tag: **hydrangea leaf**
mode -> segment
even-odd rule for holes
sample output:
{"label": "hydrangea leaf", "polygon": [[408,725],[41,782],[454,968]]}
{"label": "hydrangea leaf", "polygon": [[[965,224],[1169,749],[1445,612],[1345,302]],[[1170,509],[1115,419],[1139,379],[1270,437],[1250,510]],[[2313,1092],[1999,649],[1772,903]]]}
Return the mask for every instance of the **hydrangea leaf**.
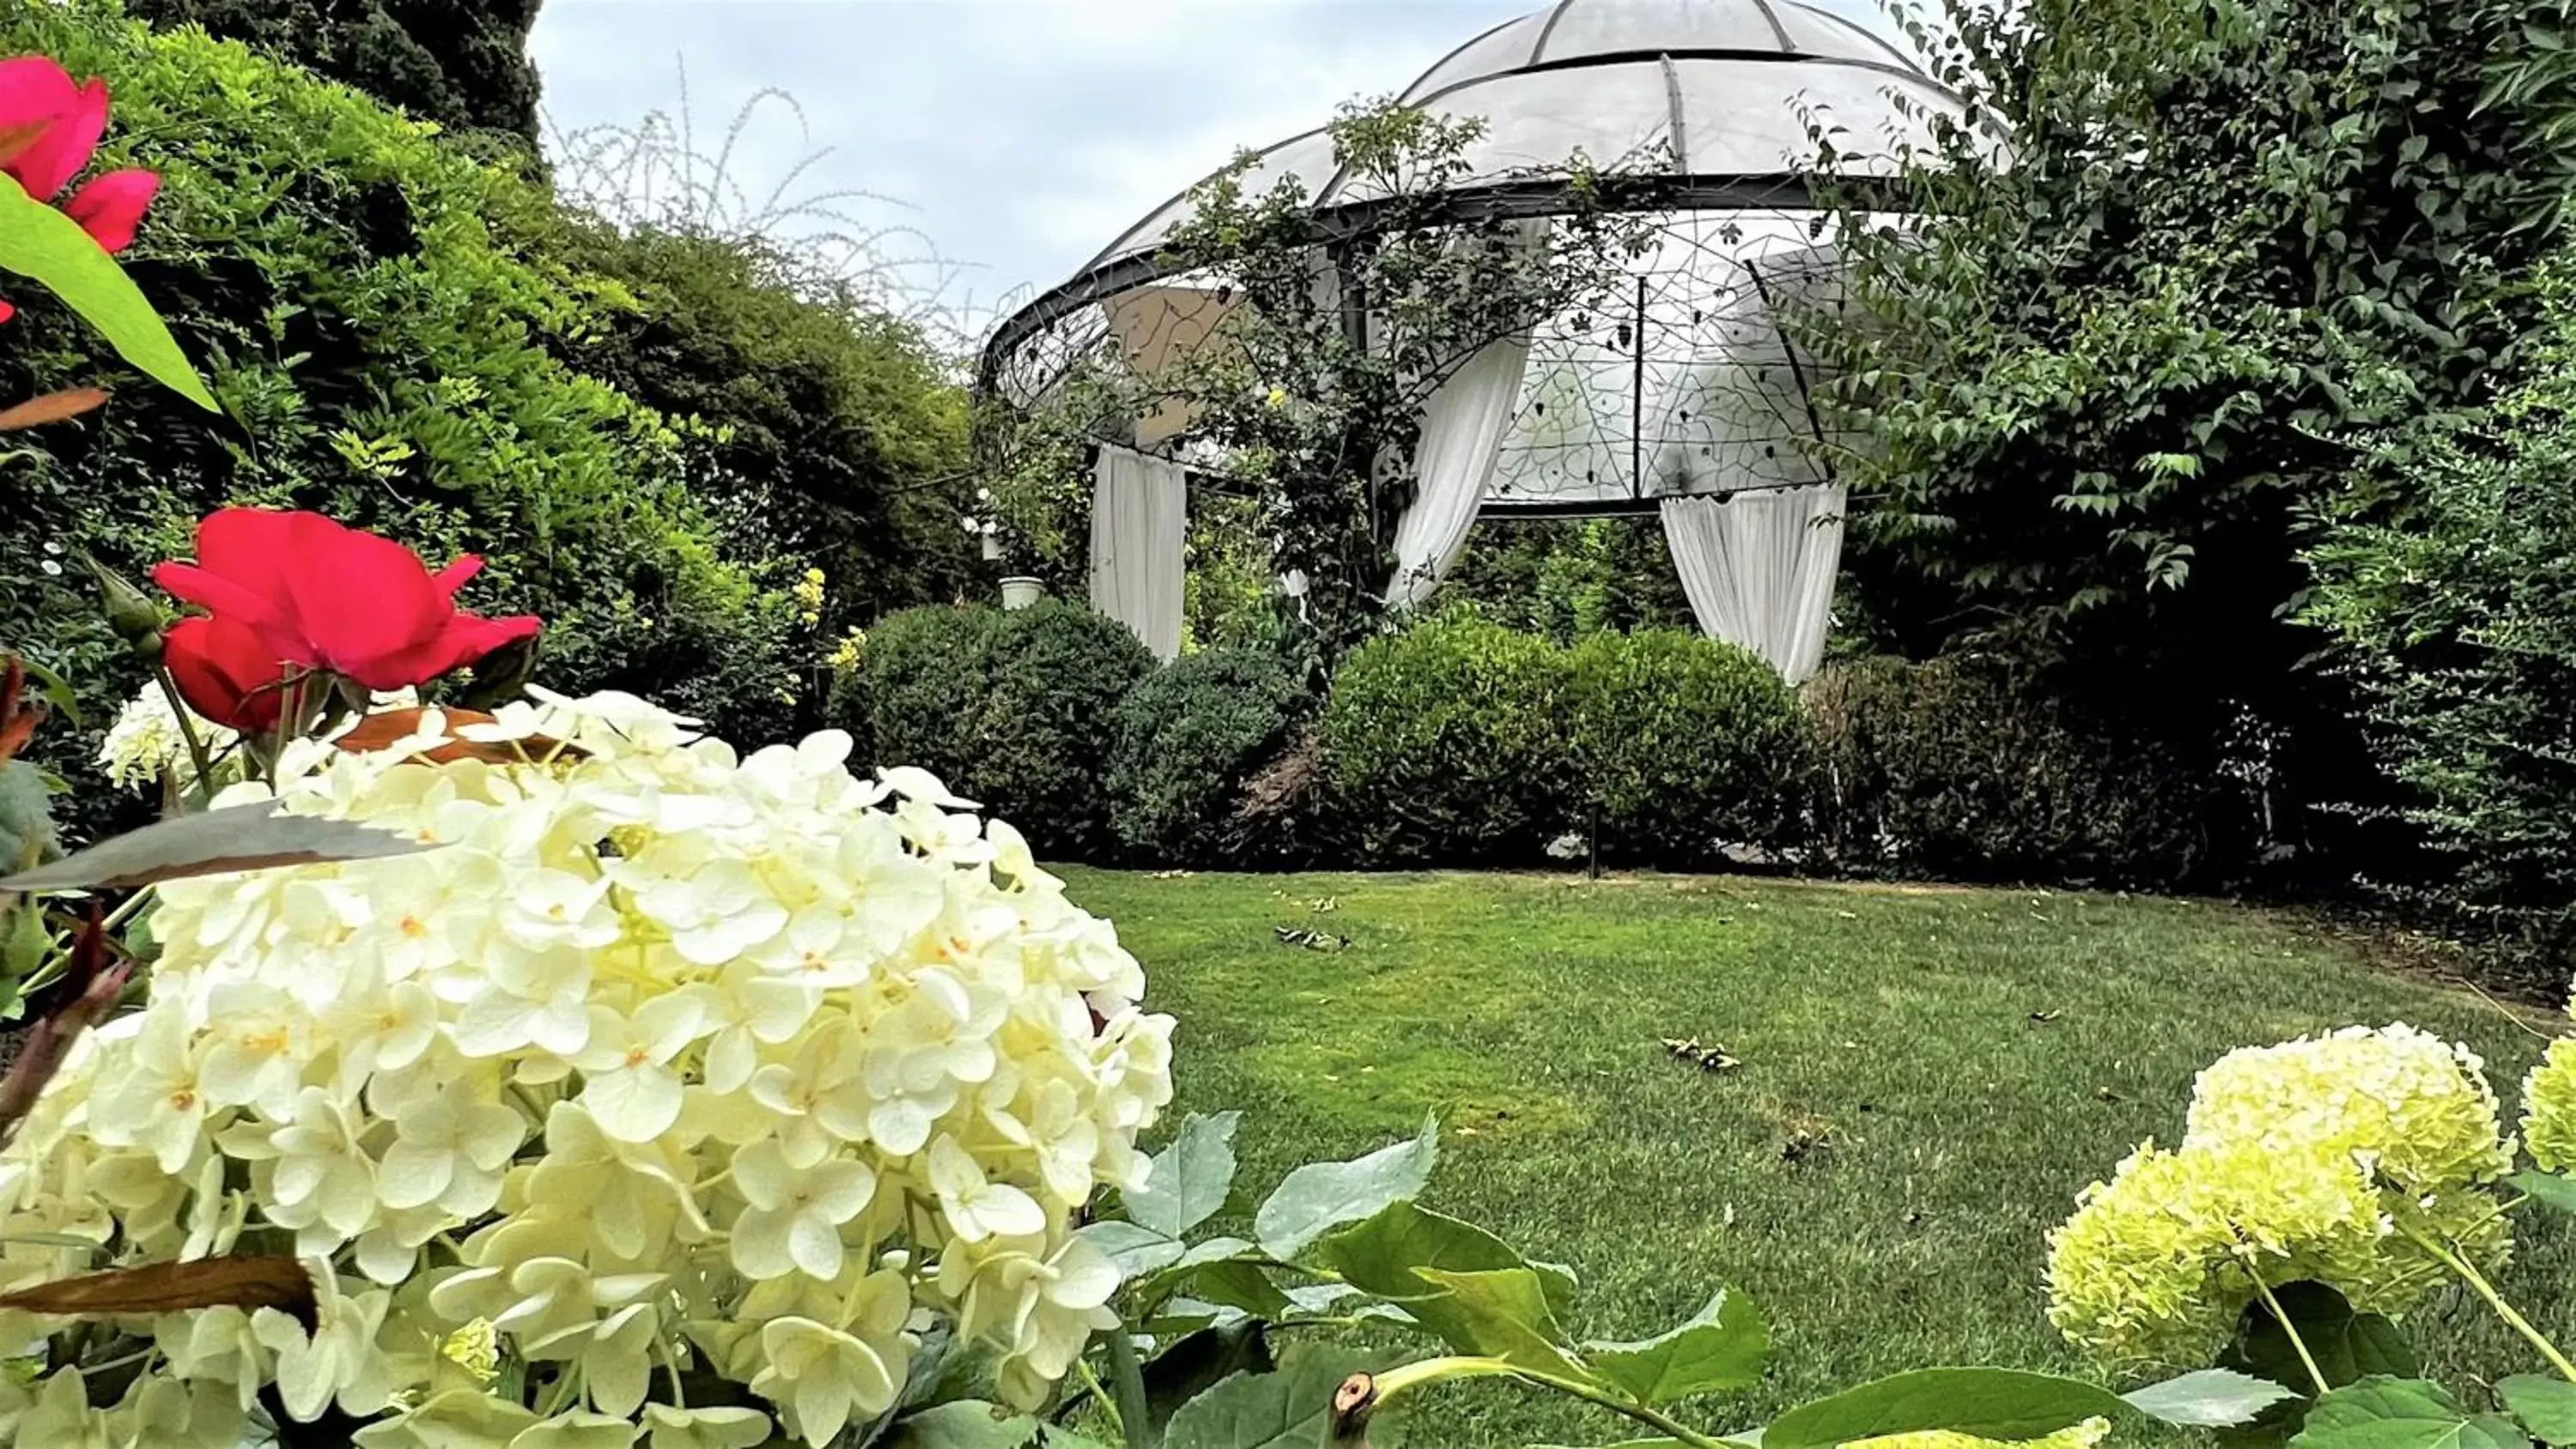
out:
{"label": "hydrangea leaf", "polygon": [[2576,1215],[2576,1179],[2562,1174],[2533,1171],[2524,1171],[2511,1176],[2507,1185],[2531,1198],[2535,1202],[2561,1213]]}
{"label": "hydrangea leaf", "polygon": [[1369,1217],[1392,1203],[1414,1199],[1426,1183],[1437,1154],[1437,1120],[1427,1120],[1421,1135],[1348,1162],[1310,1164],[1292,1171],[1255,1215],[1256,1236],[1266,1251],[1281,1259],[1292,1258],[1330,1228]]}
{"label": "hydrangea leaf", "polygon": [[2562,1379],[2535,1375],[2517,1375],[2500,1380],[2494,1387],[2500,1401],[2533,1437],[2553,1446],[2576,1445],[2576,1385]]}
{"label": "hydrangea leaf", "polygon": [[2424,1380],[2375,1376],[2327,1392],[2308,1410],[2303,1430],[2290,1441],[2294,1449],[2529,1449],[2530,1440],[2501,1415],[2467,1413],[2440,1385]]}
{"label": "hydrangea leaf", "polygon": [[1040,1425],[1033,1419],[1022,1416],[1003,1416],[992,1404],[976,1401],[960,1401],[932,1407],[898,1421],[887,1441],[888,1449],[1023,1449],[1038,1437]]}
{"label": "hydrangea leaf", "polygon": [[[2420,1372],[2420,1361],[2396,1324],[2382,1315],[2358,1312],[2339,1292],[2317,1283],[2295,1283],[2278,1288],[2274,1293],[2331,1388],[2374,1376],[2409,1378]],[[2312,1383],[2289,1336],[2268,1312],[2258,1306],[2247,1313],[2238,1341],[2220,1358],[2220,1366],[2274,1381],[2304,1397]]]}
{"label": "hydrangea leaf", "polygon": [[1426,1328],[1463,1353],[1502,1359],[1506,1362],[1585,1382],[1595,1377],[1564,1348],[1544,1285],[1536,1271],[1522,1267],[1468,1272],[1417,1268],[1417,1276],[1434,1291],[1431,1295],[1397,1300]]}
{"label": "hydrangea leaf", "polygon": [[1480,1227],[1422,1208],[1408,1200],[1386,1205],[1360,1223],[1326,1237],[1318,1246],[1323,1260],[1353,1286],[1383,1298],[1399,1300],[1423,1294],[1416,1270],[1431,1269],[1459,1272],[1528,1268],[1538,1273],[1554,1312],[1565,1313],[1571,1304],[1575,1282],[1571,1269],[1529,1261],[1498,1237]]}
{"label": "hydrangea leaf", "polygon": [[0,174],[0,269],[28,277],[47,288],[97,329],[129,364],[209,411],[219,411],[216,402],[156,311],[119,264],[67,214],[31,197],[14,178]]}
{"label": "hydrangea leaf", "polygon": [[[1181,1407],[1170,1419],[1163,1449],[1313,1449],[1324,1442],[1324,1428],[1335,1390],[1351,1373],[1370,1370],[1377,1360],[1364,1352],[1301,1344],[1283,1355],[1279,1370],[1264,1374],[1236,1374]],[[1395,1442],[1388,1419],[1375,1419],[1370,1424],[1371,1442],[1380,1449],[1391,1449]]]}
{"label": "hydrangea leaf", "polygon": [[1278,1367],[1269,1345],[1266,1322],[1256,1317],[1180,1335],[1170,1346],[1143,1365],[1142,1376],[1153,1429],[1158,1434],[1166,1428],[1172,1415],[1183,1405],[1237,1373],[1269,1373]]}
{"label": "hydrangea leaf", "polygon": [[1767,1326],[1750,1298],[1721,1289],[1694,1318],[1666,1333],[1639,1342],[1586,1344],[1585,1359],[1597,1376],[1637,1403],[1653,1408],[1695,1395],[1751,1388],[1759,1379],[1768,1356]]}
{"label": "hydrangea leaf", "polygon": [[1180,1128],[1170,1145],[1151,1159],[1152,1165],[1144,1184],[1123,1194],[1127,1216],[1134,1222],[1176,1239],[1215,1215],[1225,1204],[1237,1166],[1233,1142],[1240,1119],[1238,1111],[1210,1116],[1192,1115]]}
{"label": "hydrangea leaf", "polygon": [[1080,1235],[1104,1253],[1119,1272],[1122,1281],[1134,1280],[1178,1262],[1187,1250],[1184,1244],[1153,1229],[1131,1222],[1109,1220],[1089,1225],[1080,1230]]}
{"label": "hydrangea leaf", "polygon": [[2274,1381],[2224,1369],[2207,1369],[2189,1373],[2123,1395],[2132,1408],[2162,1422],[2179,1426],[2223,1428],[2250,1423],[2275,1405],[2298,1397],[2288,1388]]}
{"label": "hydrangea leaf", "polygon": [[1996,1440],[2034,1440],[2097,1416],[2126,1414],[2130,1407],[2105,1389],[2080,1381],[2042,1373],[1986,1368],[1933,1368],[1894,1375],[1794,1409],[1772,1424],[1763,1434],[1764,1449],[1836,1449],[1852,1441],[1902,1433],[1945,1430]]}

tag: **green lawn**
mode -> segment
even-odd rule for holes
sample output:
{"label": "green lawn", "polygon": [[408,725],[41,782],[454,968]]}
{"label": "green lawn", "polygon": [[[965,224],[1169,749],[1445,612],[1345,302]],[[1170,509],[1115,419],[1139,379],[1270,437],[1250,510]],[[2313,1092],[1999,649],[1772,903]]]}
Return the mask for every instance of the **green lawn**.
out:
{"label": "green lawn", "polygon": [[[1178,1015],[1181,1110],[1243,1109],[1244,1181],[1262,1192],[1299,1161],[1354,1155],[1416,1128],[1428,1108],[1445,1121],[1444,1159],[1427,1200],[1581,1272],[1583,1331],[1637,1338],[1689,1315],[1719,1282],[1750,1290],[1771,1317],[1777,1348],[1773,1380],[1742,1420],[1878,1373],[1948,1361],[2074,1368],[2041,1314],[2042,1237],[2082,1189],[2146,1136],[2177,1137],[2193,1072],[2224,1050],[2336,1025],[2404,1020],[2474,1044],[2507,1100],[2542,1045],[2529,1024],[2278,917],[2206,904],[2084,895],[1835,886],[1712,879],[1425,875],[1165,878],[1075,870],[1074,897],[1112,918],[1150,971],[1152,1005]],[[1487,1388],[1448,1399],[1411,1443],[1460,1449],[1615,1438],[1614,1422],[1559,1403]],[[2469,1304],[2441,1302],[2418,1334],[2459,1344],[2452,1365],[2491,1375],[2523,1366]],[[2517,1274],[2530,1284],[2567,1282],[2572,1257],[2562,1237],[2530,1230]],[[1721,1043],[1742,1065],[1715,1075],[1676,1062],[1661,1038]],[[1277,926],[1349,936],[1348,950],[1325,952],[1280,943]]]}

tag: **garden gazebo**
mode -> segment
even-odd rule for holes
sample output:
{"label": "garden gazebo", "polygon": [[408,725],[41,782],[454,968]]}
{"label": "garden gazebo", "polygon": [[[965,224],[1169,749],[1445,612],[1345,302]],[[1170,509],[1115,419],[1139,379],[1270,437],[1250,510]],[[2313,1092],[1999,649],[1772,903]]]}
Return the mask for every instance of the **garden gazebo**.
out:
{"label": "garden gazebo", "polygon": [[[1794,681],[1816,667],[1840,555],[1844,492],[1816,439],[1812,364],[1782,328],[1792,308],[1834,305],[1837,254],[1815,191],[1820,125],[1836,135],[1831,181],[1844,186],[1890,180],[1897,154],[1958,101],[1901,52],[1859,24],[1796,0],[1563,0],[1470,39],[1400,92],[1402,104],[1483,123],[1443,209],[1461,224],[1510,221],[1541,245],[1551,218],[1602,205],[1650,219],[1654,237],[1609,305],[1531,321],[1461,362],[1425,407],[1415,497],[1396,532],[1390,603],[1423,600],[1458,555],[1479,513],[1522,516],[1659,515],[1697,618],[1707,632],[1754,648]],[[979,376],[986,393],[1023,406],[1045,397],[1074,358],[1109,347],[1145,371],[1216,333],[1229,298],[1193,282],[1163,246],[1195,205],[1186,192],[1130,227],[1073,276],[1010,314],[987,343]],[[1093,598],[1166,656],[1178,649],[1190,417],[1166,406],[1098,447],[1092,544]],[[1320,128],[1259,151],[1241,185],[1254,194],[1293,177],[1312,201],[1313,244],[1324,259],[1381,225],[1388,206],[1337,165],[1331,134]],[[1589,157],[1616,183],[1577,198],[1561,168]]]}

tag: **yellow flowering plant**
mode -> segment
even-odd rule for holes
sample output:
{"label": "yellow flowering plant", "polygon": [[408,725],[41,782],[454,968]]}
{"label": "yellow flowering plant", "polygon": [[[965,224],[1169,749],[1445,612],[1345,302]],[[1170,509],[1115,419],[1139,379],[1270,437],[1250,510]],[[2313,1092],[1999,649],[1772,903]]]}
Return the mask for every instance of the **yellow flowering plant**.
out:
{"label": "yellow flowering plant", "polygon": [[[2216,1361],[2276,1381],[2288,1396],[2267,1417],[2308,1449],[2397,1443],[2556,1444],[2576,1425],[2576,1365],[2496,1288],[2495,1274],[2512,1254],[2511,1213],[2530,1204],[2576,1211],[2576,1184],[2560,1174],[2576,1162],[2576,1039],[2560,1039],[2525,1081],[2521,1135],[2535,1166],[2522,1172],[2480,1060],[2471,1052],[2400,1023],[2377,1029],[2354,1028],[2229,1054],[2200,1073],[2179,1145],[2143,1144],[2107,1181],[2094,1184],[2049,1241],[2049,1317],[2071,1341],[2115,1369]],[[2458,1282],[2531,1346],[2550,1372],[2518,1375],[2464,1396],[2426,1378],[2400,1324],[2437,1289]]]}

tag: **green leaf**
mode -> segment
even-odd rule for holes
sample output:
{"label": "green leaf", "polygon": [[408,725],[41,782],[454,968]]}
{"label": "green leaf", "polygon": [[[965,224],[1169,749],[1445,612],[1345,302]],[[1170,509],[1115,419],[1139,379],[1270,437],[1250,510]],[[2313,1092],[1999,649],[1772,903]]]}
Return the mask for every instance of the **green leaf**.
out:
{"label": "green leaf", "polygon": [[[1615,1444],[1598,1446],[1598,1449],[1686,1449],[1682,1441],[1666,1438],[1647,1438],[1621,1441]],[[1531,1449],[1567,1449],[1567,1446],[1531,1446]]]}
{"label": "green leaf", "polygon": [[1122,1281],[1132,1280],[1179,1262],[1186,1252],[1185,1245],[1150,1228],[1131,1222],[1109,1220],[1087,1225],[1078,1234],[1105,1254],[1118,1270]]}
{"label": "green leaf", "polygon": [[129,364],[211,412],[218,406],[161,318],[117,262],[68,215],[29,196],[14,178],[0,175],[0,269],[26,276],[47,288],[96,328]]}
{"label": "green leaf", "polygon": [[1276,1321],[1288,1315],[1295,1305],[1258,1265],[1247,1261],[1233,1260],[1208,1264],[1194,1271],[1187,1280],[1192,1293],[1208,1302],[1233,1307],[1259,1318]]}
{"label": "green leaf", "polygon": [[1533,1268],[1524,1267],[1466,1272],[1416,1269],[1419,1278],[1436,1290],[1432,1295],[1395,1300],[1425,1327],[1462,1353],[1489,1357],[1579,1381],[1591,1381],[1594,1376],[1564,1348],[1542,1279]]}
{"label": "green leaf", "polygon": [[1143,1366],[1142,1375],[1153,1428],[1160,1434],[1178,1408],[1237,1373],[1263,1374],[1277,1368],[1267,1338],[1267,1325],[1256,1317],[1183,1335]]}
{"label": "green leaf", "polygon": [[2274,1381],[2224,1369],[2209,1369],[2186,1374],[2121,1396],[2132,1408],[2162,1422],[2180,1426],[2222,1428],[2249,1423],[2276,1404],[2299,1397],[2288,1388]]}
{"label": "green leaf", "polygon": [[1144,1186],[1124,1193],[1125,1212],[1132,1221],[1175,1239],[1206,1221],[1224,1206],[1236,1168],[1233,1140],[1241,1117],[1239,1112],[1225,1112],[1212,1117],[1194,1115],[1184,1122],[1170,1145],[1154,1157]]}
{"label": "green leaf", "polygon": [[1763,1432],[1764,1449],[1834,1449],[1856,1439],[1931,1430],[1951,1430],[1997,1441],[2040,1438],[2098,1415],[2117,1415],[2129,1408],[2121,1399],[2094,1385],[2047,1374],[1987,1368],[1934,1368],[1898,1374],[1792,1410]]}
{"label": "green leaf", "polygon": [[2499,1415],[2466,1413],[2440,1385],[2424,1380],[2375,1376],[2327,1392],[2308,1411],[2302,1431],[2290,1441],[2294,1449],[2529,1449],[2529,1439]]}
{"label": "green leaf", "polygon": [[[2338,1292],[2321,1284],[2302,1282],[2277,1288],[2275,1294],[2331,1389],[2375,1375],[2409,1379],[2420,1372],[2420,1362],[2398,1327],[2384,1316],[2357,1312]],[[2236,1343],[2221,1357],[2219,1366],[2272,1380],[2304,1399],[2314,1387],[2289,1335],[2261,1304],[2248,1309]]]}
{"label": "green leaf", "polygon": [[1653,1408],[1698,1394],[1747,1389],[1758,1382],[1768,1356],[1767,1327],[1751,1299],[1720,1289],[1696,1317],[1666,1333],[1641,1342],[1596,1342],[1585,1345],[1585,1358],[1596,1376],[1638,1404]]}
{"label": "green leaf", "polygon": [[386,858],[439,848],[393,832],[317,816],[280,814],[282,801],[268,800],[173,818],[117,836],[62,860],[0,880],[0,890],[32,893],[140,887],[178,879],[313,863]]}
{"label": "green leaf", "polygon": [[896,1423],[886,1443],[890,1449],[1022,1449],[1037,1438],[1040,1426],[1034,1419],[1018,1416],[996,1416],[1002,1412],[993,1405],[978,1401],[961,1401],[936,1406],[911,1415]]}
{"label": "green leaf", "polygon": [[2517,1173],[2508,1180],[2508,1185],[2540,1204],[2561,1213],[2576,1215],[2576,1179],[2560,1174],[2533,1170]]}
{"label": "green leaf", "polygon": [[[1163,1449],[1314,1449],[1321,1444],[1334,1390],[1352,1373],[1371,1369],[1378,1360],[1365,1352],[1301,1344],[1285,1353],[1277,1373],[1235,1375],[1180,1408],[1171,1418]],[[1383,1420],[1373,1420],[1370,1427],[1372,1443],[1386,1449],[1394,1443]]]}
{"label": "green leaf", "polygon": [[1418,1196],[1437,1156],[1437,1122],[1430,1119],[1419,1136],[1349,1162],[1310,1164],[1292,1172],[1256,1213],[1255,1234],[1266,1251],[1281,1259],[1292,1258],[1330,1228],[1371,1216],[1392,1203]]}
{"label": "green leaf", "polygon": [[1480,1227],[1422,1208],[1408,1200],[1390,1204],[1356,1225],[1324,1238],[1317,1246],[1322,1260],[1353,1286],[1386,1299],[1418,1298],[1424,1291],[1417,1269],[1469,1272],[1527,1267],[1537,1272],[1547,1288],[1550,1305],[1558,1314],[1567,1311],[1573,1298],[1574,1274],[1561,1266],[1529,1262],[1497,1236]]}
{"label": "green leaf", "polygon": [[2533,1437],[2551,1445],[2576,1445],[2576,1385],[2559,1378],[2534,1375],[2516,1375],[2499,1381],[2494,1387],[2500,1401]]}

